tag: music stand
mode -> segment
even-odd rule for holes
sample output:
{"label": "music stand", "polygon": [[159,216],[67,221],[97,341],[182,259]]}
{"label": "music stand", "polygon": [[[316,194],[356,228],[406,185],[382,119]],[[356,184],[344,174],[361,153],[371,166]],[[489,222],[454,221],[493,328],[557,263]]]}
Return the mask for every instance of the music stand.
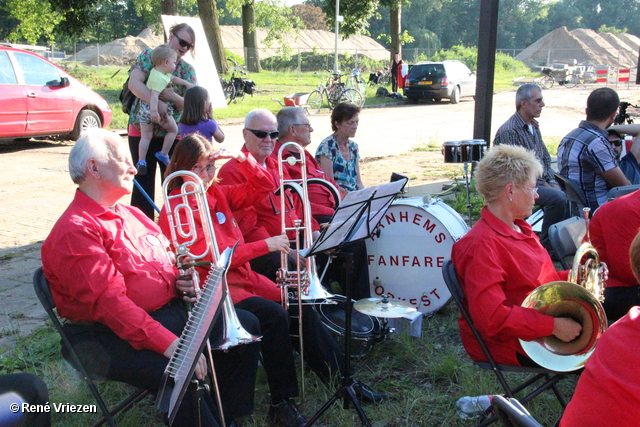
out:
{"label": "music stand", "polygon": [[[214,323],[222,310],[222,302],[226,296],[225,288],[221,283],[225,276],[237,244],[232,248],[228,248],[221,254],[215,265],[211,265],[211,270],[205,281],[206,285],[199,298],[193,307],[191,314],[181,335],[177,347],[164,372],[162,385],[157,396],[155,405],[156,409],[167,413],[168,426],[172,424],[192,378],[198,359],[208,342],[208,338],[213,328]],[[194,399],[199,402],[200,393],[203,392],[200,386],[196,384]],[[215,382],[215,370],[212,374]],[[220,414],[222,420],[224,415]]]}
{"label": "music stand", "polygon": [[348,193],[337,208],[330,222],[329,227],[323,230],[319,237],[309,249],[300,252],[303,256],[308,257],[327,250],[337,249],[339,255],[345,259],[345,344],[344,357],[345,373],[342,379],[342,385],[317,413],[309,420],[306,426],[311,426],[337,399],[344,398],[344,409],[349,409],[349,400],[353,403],[363,425],[371,426],[359,402],[354,389],[358,382],[351,378],[351,363],[350,350],[352,315],[353,303],[351,299],[351,277],[353,269],[353,258],[351,253],[342,252],[343,247],[349,243],[369,237],[384,215],[398,193],[402,191],[409,179],[405,178],[397,181]]}

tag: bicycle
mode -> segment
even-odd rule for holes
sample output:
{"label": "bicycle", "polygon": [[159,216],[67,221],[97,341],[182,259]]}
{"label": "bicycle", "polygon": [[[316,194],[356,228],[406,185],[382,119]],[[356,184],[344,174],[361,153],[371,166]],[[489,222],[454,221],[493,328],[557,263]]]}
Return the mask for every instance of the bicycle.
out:
{"label": "bicycle", "polygon": [[316,90],[310,93],[305,110],[311,115],[319,113],[323,105],[323,98],[326,98],[328,107],[332,109],[341,102],[351,102],[360,107],[364,106],[364,98],[358,89],[347,87],[340,81],[342,74],[331,73],[327,81],[327,86],[323,82],[324,77],[322,77]]}
{"label": "bicycle", "polygon": [[361,74],[361,69],[353,69],[347,81],[347,87],[358,89],[362,95],[365,100],[366,98],[366,93],[367,85],[364,79]]}
{"label": "bicycle", "polygon": [[391,80],[390,72],[388,67],[384,67],[384,70],[378,70],[374,73],[370,73],[369,80],[369,86],[379,85],[384,86],[388,85]]}
{"label": "bicycle", "polygon": [[222,89],[228,104],[232,102],[237,103],[241,103],[244,99],[246,93],[253,95],[256,86],[254,82],[248,79],[243,78],[242,76],[247,74],[244,66],[240,65],[235,61],[231,59],[226,60],[230,62],[234,65],[234,68],[232,74],[228,82],[224,79],[221,79]]}
{"label": "bicycle", "polygon": [[577,73],[576,74],[570,73],[572,74],[567,74],[567,75],[564,80],[564,86],[568,88],[573,88],[577,86],[578,85],[584,85],[585,80],[585,76],[583,74]]}
{"label": "bicycle", "polygon": [[552,69],[548,68],[544,68],[542,71],[543,77],[540,82],[540,86],[544,89],[550,89],[554,85],[556,81],[556,77],[553,73]]}

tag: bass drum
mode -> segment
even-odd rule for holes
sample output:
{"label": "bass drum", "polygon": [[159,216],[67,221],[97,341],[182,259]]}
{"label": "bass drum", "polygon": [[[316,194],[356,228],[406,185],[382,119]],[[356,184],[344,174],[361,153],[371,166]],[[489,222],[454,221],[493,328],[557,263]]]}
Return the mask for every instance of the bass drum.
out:
{"label": "bass drum", "polygon": [[451,297],[441,272],[444,261],[450,257],[453,244],[467,233],[469,228],[459,214],[439,199],[433,199],[425,205],[422,196],[395,200],[382,219],[372,237],[366,240],[372,298],[387,294],[394,299],[408,302],[417,308],[422,314],[429,314],[441,308]]}
{"label": "bass drum", "polygon": [[[369,351],[375,343],[383,340],[386,336],[388,332],[382,325],[378,318],[361,313],[354,309],[352,309],[352,316],[350,352],[352,358],[357,358],[361,357]],[[320,317],[322,321],[339,343],[342,349],[344,347],[345,329],[345,309],[346,299],[344,296],[336,295],[331,298],[323,301],[319,304],[314,304],[313,307]]]}

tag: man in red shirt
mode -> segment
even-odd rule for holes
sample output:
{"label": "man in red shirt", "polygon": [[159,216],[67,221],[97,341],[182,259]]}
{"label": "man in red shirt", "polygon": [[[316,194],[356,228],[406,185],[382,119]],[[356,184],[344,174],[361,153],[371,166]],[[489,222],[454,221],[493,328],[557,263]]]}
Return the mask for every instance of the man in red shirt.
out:
{"label": "man in red shirt", "polygon": [[[117,134],[101,129],[93,129],[84,133],[72,149],[69,158],[70,176],[78,187],[73,201],[57,222],[42,247],[43,268],[60,316],[66,319],[64,329],[87,370],[100,376],[154,391],[159,390],[165,368],[177,345],[188,315],[179,297],[193,288],[190,281],[179,280],[168,242],[157,225],[146,217],[139,209],[117,203],[121,198],[131,193],[136,172],[128,149]],[[234,418],[252,413],[259,347],[258,343],[235,347],[227,353],[215,352],[214,357],[227,426]],[[194,426],[197,413],[192,399],[187,395],[183,400],[174,425]],[[205,395],[201,407],[202,425],[218,426],[213,415],[216,411],[210,396]],[[238,315],[244,327],[256,336],[260,334],[259,321],[250,313],[238,311]],[[206,374],[205,358],[200,356],[195,371],[196,378],[203,379]],[[217,321],[211,336],[213,346],[222,333],[222,321]]]}
{"label": "man in red shirt", "polygon": [[[288,142],[294,142],[300,145],[304,150],[307,179],[316,178],[324,180],[336,187],[335,193],[339,196],[341,193],[334,181],[330,180],[312,155],[305,148],[311,144],[311,133],[313,129],[303,109],[298,107],[284,107],[277,114],[279,138],[274,151],[271,156],[277,161],[279,148]],[[371,297],[366,247],[365,241],[358,241],[344,246],[343,251],[352,253],[354,262],[353,285],[351,295],[355,300]],[[335,199],[334,194],[327,186],[319,184],[312,184],[307,187],[312,215],[320,223],[329,222],[339,202]],[[344,288],[344,266],[342,260],[338,259],[333,259],[323,279],[324,284],[336,281]],[[292,165],[287,162],[283,164],[292,179],[302,179],[302,166],[299,162]],[[299,152],[289,146],[290,149],[283,153],[283,159],[293,156],[299,159]],[[319,265],[325,265],[328,258],[325,254],[319,254],[316,258]]]}

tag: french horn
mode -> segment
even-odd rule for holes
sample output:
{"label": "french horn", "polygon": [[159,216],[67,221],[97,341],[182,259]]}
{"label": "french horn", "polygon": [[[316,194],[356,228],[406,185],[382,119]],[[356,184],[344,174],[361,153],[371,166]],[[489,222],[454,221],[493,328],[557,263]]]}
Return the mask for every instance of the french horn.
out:
{"label": "french horn", "polygon": [[520,340],[523,350],[537,364],[552,371],[567,372],[582,368],[595,349],[597,342],[607,327],[606,315],[601,303],[604,299],[603,295],[605,284],[603,277],[603,267],[596,249],[591,245],[589,235],[589,208],[584,208],[586,231],[585,239],[576,252],[567,281],[555,281],[542,285],[529,294],[522,304],[522,307],[531,308],[553,317],[565,317],[573,319],[582,325],[582,330],[579,336],[570,342],[564,342],[552,335],[529,341]]}

